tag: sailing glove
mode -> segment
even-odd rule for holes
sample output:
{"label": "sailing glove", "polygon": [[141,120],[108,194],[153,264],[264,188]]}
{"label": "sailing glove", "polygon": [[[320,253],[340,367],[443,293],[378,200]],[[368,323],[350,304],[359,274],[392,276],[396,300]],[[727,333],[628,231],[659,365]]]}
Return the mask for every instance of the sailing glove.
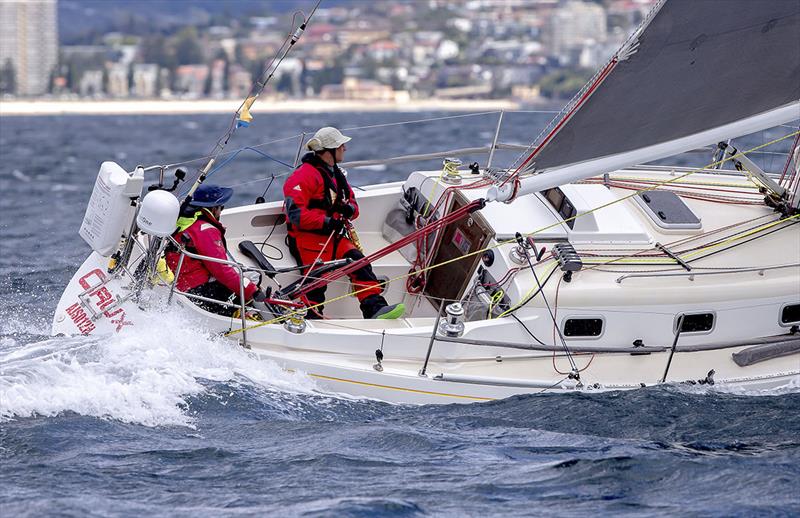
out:
{"label": "sailing glove", "polygon": [[355,208],[351,203],[336,205],[333,210],[342,216],[343,218],[348,219],[352,218],[355,213]]}
{"label": "sailing glove", "polygon": [[339,218],[331,217],[326,217],[323,229],[324,232],[329,233],[333,232],[337,234],[340,234],[344,228],[345,220]]}

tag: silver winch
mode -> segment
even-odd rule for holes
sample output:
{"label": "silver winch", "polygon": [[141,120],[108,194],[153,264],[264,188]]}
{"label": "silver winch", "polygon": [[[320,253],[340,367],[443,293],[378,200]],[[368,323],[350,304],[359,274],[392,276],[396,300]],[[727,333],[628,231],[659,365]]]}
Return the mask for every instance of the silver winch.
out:
{"label": "silver winch", "polygon": [[447,305],[445,309],[445,317],[440,321],[439,328],[439,333],[449,337],[459,337],[463,335],[465,327],[464,320],[465,313],[463,307],[460,303],[456,302]]}
{"label": "silver winch", "polygon": [[285,322],[283,327],[288,331],[295,334],[300,334],[304,332],[306,328],[306,318],[307,312],[306,308],[300,308],[293,311]]}
{"label": "silver winch", "polygon": [[462,161],[457,158],[443,158],[443,163],[442,182],[453,185],[457,185],[462,182],[462,178],[457,168],[462,165]]}

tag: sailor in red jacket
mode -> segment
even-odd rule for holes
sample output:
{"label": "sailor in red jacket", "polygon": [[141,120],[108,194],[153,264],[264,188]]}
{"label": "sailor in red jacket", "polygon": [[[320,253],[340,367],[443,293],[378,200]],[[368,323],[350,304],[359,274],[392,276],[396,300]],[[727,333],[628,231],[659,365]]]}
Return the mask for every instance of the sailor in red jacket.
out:
{"label": "sailor in red jacket", "polygon": [[[356,260],[365,257],[346,235],[347,222],[358,217],[359,209],[353,192],[345,176],[337,164],[343,161],[347,143],[351,138],[343,135],[334,127],[323,127],[306,144],[310,151],[302,159],[302,164],[289,177],[284,185],[284,208],[287,218],[289,250],[300,265],[312,264],[317,258],[322,261],[346,258]],[[404,312],[403,304],[389,305],[381,295],[382,289],[370,265],[349,274],[364,318],[399,318]],[[313,305],[324,303],[325,298],[325,286],[305,294]],[[321,315],[323,310],[321,305],[315,309]]]}
{"label": "sailor in red jacket", "polygon": [[[220,259],[228,260],[227,247],[224,236],[226,228],[218,221],[223,207],[233,193],[232,189],[203,183],[195,192],[189,205],[177,222],[178,228],[172,237],[179,243],[183,244],[189,252]],[[180,270],[176,286],[178,290],[239,305],[240,283],[240,276],[238,271],[230,265],[185,257]],[[228,316],[235,312],[237,308],[191,299],[198,305],[209,311]],[[246,301],[265,298],[257,286],[244,276],[244,293]],[[180,255],[174,249],[166,253],[166,261],[171,270],[176,271]]]}

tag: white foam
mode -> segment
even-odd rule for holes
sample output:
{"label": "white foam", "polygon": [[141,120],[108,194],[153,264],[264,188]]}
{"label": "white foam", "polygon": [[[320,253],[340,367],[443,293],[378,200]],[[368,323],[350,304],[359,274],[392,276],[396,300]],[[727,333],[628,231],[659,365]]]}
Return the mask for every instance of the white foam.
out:
{"label": "white foam", "polygon": [[188,398],[207,392],[208,381],[253,385],[267,396],[276,390],[297,393],[310,393],[315,390],[315,383],[304,375],[285,372],[273,362],[260,360],[231,341],[214,337],[196,328],[183,311],[171,314],[150,314],[135,329],[109,337],[83,337],[55,338],[31,344],[4,344],[0,356],[0,421],[22,417],[51,416],[70,411],[83,415],[112,419],[149,426],[173,425],[192,426],[193,420]]}
{"label": "white foam", "polygon": [[5,335],[29,334],[46,336],[50,335],[50,331],[52,323],[49,319],[28,315],[24,316],[18,315],[12,315],[8,316],[4,314],[0,313],[2,320],[0,323],[0,334]]}
{"label": "white foam", "polygon": [[689,394],[726,394],[759,397],[757,396],[776,396],[780,395],[800,392],[800,376],[792,376],[785,382],[769,388],[760,388],[739,384],[721,383],[717,383],[713,385],[703,384],[695,384],[669,383],[664,386],[672,390]]}

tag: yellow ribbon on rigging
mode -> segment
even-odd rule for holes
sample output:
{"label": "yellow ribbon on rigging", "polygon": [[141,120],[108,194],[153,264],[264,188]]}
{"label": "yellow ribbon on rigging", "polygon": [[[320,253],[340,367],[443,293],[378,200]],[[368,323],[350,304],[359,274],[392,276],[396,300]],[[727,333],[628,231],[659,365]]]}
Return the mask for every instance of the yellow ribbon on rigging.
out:
{"label": "yellow ribbon on rigging", "polygon": [[255,102],[257,97],[258,96],[254,95],[249,97],[244,101],[240,110],[239,111],[237,121],[237,125],[241,127],[247,127],[252,122],[253,118],[252,114],[250,112],[251,107]]}

